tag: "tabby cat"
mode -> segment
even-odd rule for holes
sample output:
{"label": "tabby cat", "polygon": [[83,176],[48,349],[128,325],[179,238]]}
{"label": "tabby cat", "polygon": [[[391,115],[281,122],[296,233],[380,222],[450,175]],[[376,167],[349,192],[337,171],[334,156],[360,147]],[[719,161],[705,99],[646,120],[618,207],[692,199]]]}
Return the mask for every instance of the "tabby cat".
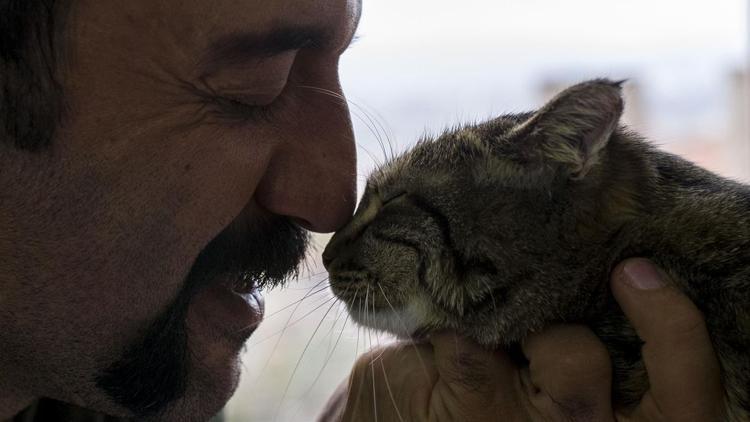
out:
{"label": "tabby cat", "polygon": [[452,328],[487,346],[511,346],[553,322],[587,323],[602,340],[612,355],[615,403],[625,406],[636,404],[649,386],[640,352],[641,342],[608,291],[609,276],[615,264],[628,257],[647,257],[663,268],[704,313],[721,366],[727,395],[727,421],[750,421],[750,187],[720,177],[678,157],[658,150],[619,123],[623,108],[621,83],[598,79],[571,86],[536,112],[501,116],[496,119],[447,131],[435,139],[423,139],[411,150],[380,167],[369,178],[361,203],[352,221],[335,235],[323,253],[333,292],[346,303],[356,322],[406,337],[420,336],[433,330]]}

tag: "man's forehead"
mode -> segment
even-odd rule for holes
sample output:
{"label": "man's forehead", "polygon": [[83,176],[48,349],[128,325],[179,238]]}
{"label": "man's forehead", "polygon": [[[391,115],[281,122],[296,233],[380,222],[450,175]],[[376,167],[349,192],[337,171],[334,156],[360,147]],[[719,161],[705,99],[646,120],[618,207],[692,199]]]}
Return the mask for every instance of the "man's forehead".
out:
{"label": "man's forehead", "polygon": [[[185,65],[199,63],[206,50],[225,38],[241,34],[262,35],[279,30],[299,28],[303,31],[325,33],[333,44],[340,44],[343,48],[356,29],[361,11],[361,0],[159,0],[136,0],[128,2],[84,2],[80,9],[87,9],[81,17],[87,20],[95,20],[114,31],[111,42],[117,43],[119,39],[130,39],[124,42],[140,44],[123,47],[137,48],[145,54],[147,50],[158,49],[167,54],[174,53],[182,56],[181,64]],[[132,39],[136,33],[138,40]]]}
{"label": "man's forehead", "polygon": [[[204,13],[193,17],[210,26],[212,31],[220,33],[224,32],[228,29],[233,29],[237,31],[246,31],[250,30],[259,31],[267,30],[280,26],[290,26],[294,24],[302,26],[345,25],[343,29],[353,29],[358,20],[361,8],[361,0],[214,0],[207,2],[200,0],[191,0],[199,4],[199,8],[204,10]],[[211,15],[213,19],[205,19]]]}
{"label": "man's forehead", "polygon": [[258,24],[270,23],[277,19],[301,19],[305,21],[322,21],[334,19],[340,19],[347,16],[353,19],[359,16],[361,9],[361,0],[214,0],[210,1],[200,0],[136,0],[126,3],[114,2],[114,7],[111,3],[104,6],[114,14],[121,14],[131,17],[141,18],[147,17],[167,23],[166,20],[181,21],[185,22],[198,19],[202,25],[238,22],[254,22]]}
{"label": "man's forehead", "polygon": [[265,9],[249,8],[237,13],[246,15],[233,27],[225,23],[221,25],[212,25],[212,43],[209,47],[209,56],[228,52],[224,50],[240,50],[245,49],[247,53],[256,53],[260,55],[272,55],[276,53],[311,46],[328,47],[332,49],[340,48],[349,42],[358,24],[361,12],[361,0],[275,0],[278,2],[264,1]]}

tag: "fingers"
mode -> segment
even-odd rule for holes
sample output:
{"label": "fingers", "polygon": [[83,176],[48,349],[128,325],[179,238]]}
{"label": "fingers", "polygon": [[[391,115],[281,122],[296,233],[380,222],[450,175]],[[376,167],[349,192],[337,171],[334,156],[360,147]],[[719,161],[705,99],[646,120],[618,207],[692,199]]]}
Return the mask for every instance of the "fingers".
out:
{"label": "fingers", "polygon": [[435,366],[439,375],[439,379],[433,390],[433,398],[438,404],[460,414],[454,414],[455,420],[490,420],[517,415],[520,407],[519,390],[513,381],[518,379],[515,366],[509,356],[503,352],[488,350],[469,340],[463,338],[450,331],[430,336],[434,352]]}
{"label": "fingers", "polygon": [[611,365],[607,349],[587,327],[572,325],[560,325],[547,328],[544,332],[530,335],[522,345],[523,351],[529,362],[529,368],[521,371],[521,377],[531,404],[531,411],[538,415],[534,420],[599,421],[614,421],[611,408]]}
{"label": "fingers", "polygon": [[325,405],[322,411],[318,417],[317,422],[341,422],[344,417],[344,413],[346,409],[347,399],[349,392],[349,380],[342,382]]}
{"label": "fingers", "polygon": [[348,383],[348,396],[341,421],[363,422],[421,420],[425,420],[432,389],[438,376],[433,364],[434,360],[432,348],[429,344],[398,343],[374,349],[361,356],[356,362]]}
{"label": "fingers", "polygon": [[620,264],[613,273],[612,292],[627,317],[644,343],[642,352],[650,383],[650,390],[632,416],[636,420],[659,420],[708,421],[719,420],[723,398],[719,367],[702,314],[691,301],[674,287],[666,275],[646,259],[631,259]]}
{"label": "fingers", "polygon": [[531,365],[528,369],[519,369],[505,352],[488,350],[454,333],[440,333],[432,336],[429,344],[406,346],[392,346],[369,353],[359,360],[352,375],[343,421],[463,420],[482,421],[504,420],[509,421],[546,420],[587,421],[613,421],[610,396],[611,386],[610,362],[606,349],[588,329],[578,326],[556,326],[530,337],[522,347]]}
{"label": "fingers", "polygon": [[362,422],[369,421],[470,421],[519,420],[522,409],[520,405],[516,368],[506,353],[486,350],[478,345],[453,333],[441,333],[431,336],[429,344],[400,343],[371,351],[357,360],[348,387],[349,392],[342,420]]}

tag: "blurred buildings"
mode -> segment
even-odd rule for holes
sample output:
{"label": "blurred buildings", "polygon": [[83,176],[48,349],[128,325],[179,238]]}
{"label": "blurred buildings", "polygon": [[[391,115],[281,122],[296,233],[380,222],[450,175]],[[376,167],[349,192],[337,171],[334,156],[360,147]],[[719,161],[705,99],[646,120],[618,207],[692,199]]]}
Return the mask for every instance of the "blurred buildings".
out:
{"label": "blurred buildings", "polygon": [[729,174],[735,174],[746,181],[750,181],[750,76],[747,70],[737,70],[730,75],[729,82],[730,98],[728,122],[729,126],[726,150],[726,154],[731,157],[727,164],[730,169]]}
{"label": "blurred buildings", "polygon": [[[727,70],[723,79],[726,102],[723,107],[716,111],[720,116],[720,123],[709,130],[693,133],[681,133],[673,140],[660,146],[665,150],[674,153],[711,170],[731,178],[750,182],[750,133],[749,129],[750,113],[750,87],[748,83],[748,72],[744,70]],[[655,110],[649,110],[655,104],[644,101],[643,84],[635,79],[625,83],[624,94],[626,107],[623,116],[623,123],[650,139],[651,129],[657,124],[652,119],[660,114]],[[540,103],[546,102],[567,87],[580,81],[576,79],[547,77],[539,85]]]}
{"label": "blurred buildings", "polygon": [[[624,94],[626,106],[622,120],[623,123],[637,130],[645,127],[645,120],[643,99],[641,93],[641,88],[637,80],[628,80],[624,86]],[[569,86],[581,81],[577,79],[559,79],[551,77],[541,81],[539,89],[542,103],[549,101],[556,95]]]}

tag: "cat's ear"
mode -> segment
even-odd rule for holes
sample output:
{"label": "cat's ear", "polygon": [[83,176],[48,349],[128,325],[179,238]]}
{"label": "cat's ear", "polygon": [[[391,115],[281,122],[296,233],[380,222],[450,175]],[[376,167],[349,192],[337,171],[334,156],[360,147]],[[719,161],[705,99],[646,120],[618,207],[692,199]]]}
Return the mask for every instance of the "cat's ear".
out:
{"label": "cat's ear", "polygon": [[568,169],[572,178],[583,178],[596,163],[601,153],[618,124],[623,111],[622,86],[623,81],[615,82],[603,79],[597,79],[573,86],[560,93],[542,108],[525,121],[513,128],[509,134],[510,142],[515,143],[517,148],[521,148],[523,156],[544,160],[545,164],[562,164]]}

